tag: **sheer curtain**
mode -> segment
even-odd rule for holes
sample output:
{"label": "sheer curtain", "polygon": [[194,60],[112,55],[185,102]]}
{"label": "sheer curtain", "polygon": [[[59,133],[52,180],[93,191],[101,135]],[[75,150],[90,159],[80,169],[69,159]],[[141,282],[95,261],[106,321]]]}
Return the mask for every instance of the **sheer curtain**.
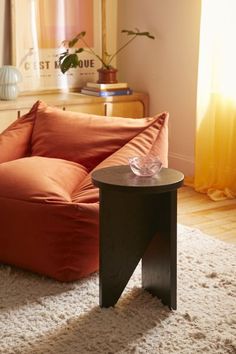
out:
{"label": "sheer curtain", "polygon": [[200,192],[207,193],[211,199],[217,200],[236,197],[236,22],[235,18],[236,10],[236,0],[202,0],[202,11],[200,41],[197,116],[197,127],[194,186],[196,190]]}

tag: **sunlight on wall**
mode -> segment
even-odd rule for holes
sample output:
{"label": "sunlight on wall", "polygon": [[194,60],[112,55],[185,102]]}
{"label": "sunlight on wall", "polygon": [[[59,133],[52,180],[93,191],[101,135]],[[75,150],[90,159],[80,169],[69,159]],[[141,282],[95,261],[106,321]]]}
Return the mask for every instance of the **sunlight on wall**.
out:
{"label": "sunlight on wall", "polygon": [[235,16],[236,12],[236,0],[204,0],[202,3],[202,11],[200,44],[199,86],[198,90],[200,93],[202,100],[205,101],[208,93],[217,93],[228,98],[236,100],[236,48],[235,44],[236,26]]}

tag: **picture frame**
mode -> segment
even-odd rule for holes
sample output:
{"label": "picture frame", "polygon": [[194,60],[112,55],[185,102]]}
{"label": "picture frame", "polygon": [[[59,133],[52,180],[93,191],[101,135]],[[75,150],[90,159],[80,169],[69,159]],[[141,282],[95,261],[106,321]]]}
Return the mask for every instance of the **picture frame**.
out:
{"label": "picture frame", "polygon": [[101,11],[100,0],[72,0],[68,1],[64,0],[11,0],[12,59],[12,65],[16,66],[21,72],[23,79],[19,86],[21,91],[26,94],[34,92],[57,91],[74,91],[78,90],[85,85],[87,81],[93,82],[97,80],[97,71],[101,66],[99,60],[89,52],[85,51],[79,54],[79,67],[71,69],[63,75],[59,66],[59,55],[65,50],[62,45],[63,40],[74,38],[73,37],[82,31],[86,31],[86,40],[95,52],[100,55],[102,51],[101,34]]}

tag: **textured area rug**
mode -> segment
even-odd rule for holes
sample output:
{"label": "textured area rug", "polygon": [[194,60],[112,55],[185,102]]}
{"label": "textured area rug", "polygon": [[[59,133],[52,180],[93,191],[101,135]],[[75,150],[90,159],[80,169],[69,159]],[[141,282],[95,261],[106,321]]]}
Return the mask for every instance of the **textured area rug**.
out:
{"label": "textured area rug", "polygon": [[77,354],[92,353],[96,354],[129,353],[167,354],[174,353],[182,354],[211,353],[236,353],[235,337],[236,333],[236,276],[236,247],[203,235],[200,231],[191,229],[187,227],[178,226],[178,307],[177,311],[171,311],[156,298],[140,288],[140,265],[138,266],[122,296],[114,308],[102,309],[98,306],[98,280],[97,273],[86,279],[69,284],[61,283],[26,272],[5,266],[0,266],[0,354],[16,353],[29,354]]}

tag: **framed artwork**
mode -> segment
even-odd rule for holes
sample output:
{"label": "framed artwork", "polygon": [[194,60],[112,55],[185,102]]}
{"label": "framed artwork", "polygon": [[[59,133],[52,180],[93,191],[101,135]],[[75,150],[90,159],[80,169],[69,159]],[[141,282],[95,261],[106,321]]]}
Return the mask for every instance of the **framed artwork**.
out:
{"label": "framed artwork", "polygon": [[11,0],[12,49],[12,63],[22,72],[23,80],[20,86],[22,92],[62,90],[75,89],[83,86],[87,81],[97,81],[97,69],[102,65],[92,54],[87,51],[80,53],[79,60],[79,68],[69,70],[66,74],[62,74],[58,64],[59,56],[64,50],[62,46],[62,41],[73,38],[74,36],[82,31],[86,31],[86,41],[93,49],[97,53],[101,56],[101,13],[100,0]]}

